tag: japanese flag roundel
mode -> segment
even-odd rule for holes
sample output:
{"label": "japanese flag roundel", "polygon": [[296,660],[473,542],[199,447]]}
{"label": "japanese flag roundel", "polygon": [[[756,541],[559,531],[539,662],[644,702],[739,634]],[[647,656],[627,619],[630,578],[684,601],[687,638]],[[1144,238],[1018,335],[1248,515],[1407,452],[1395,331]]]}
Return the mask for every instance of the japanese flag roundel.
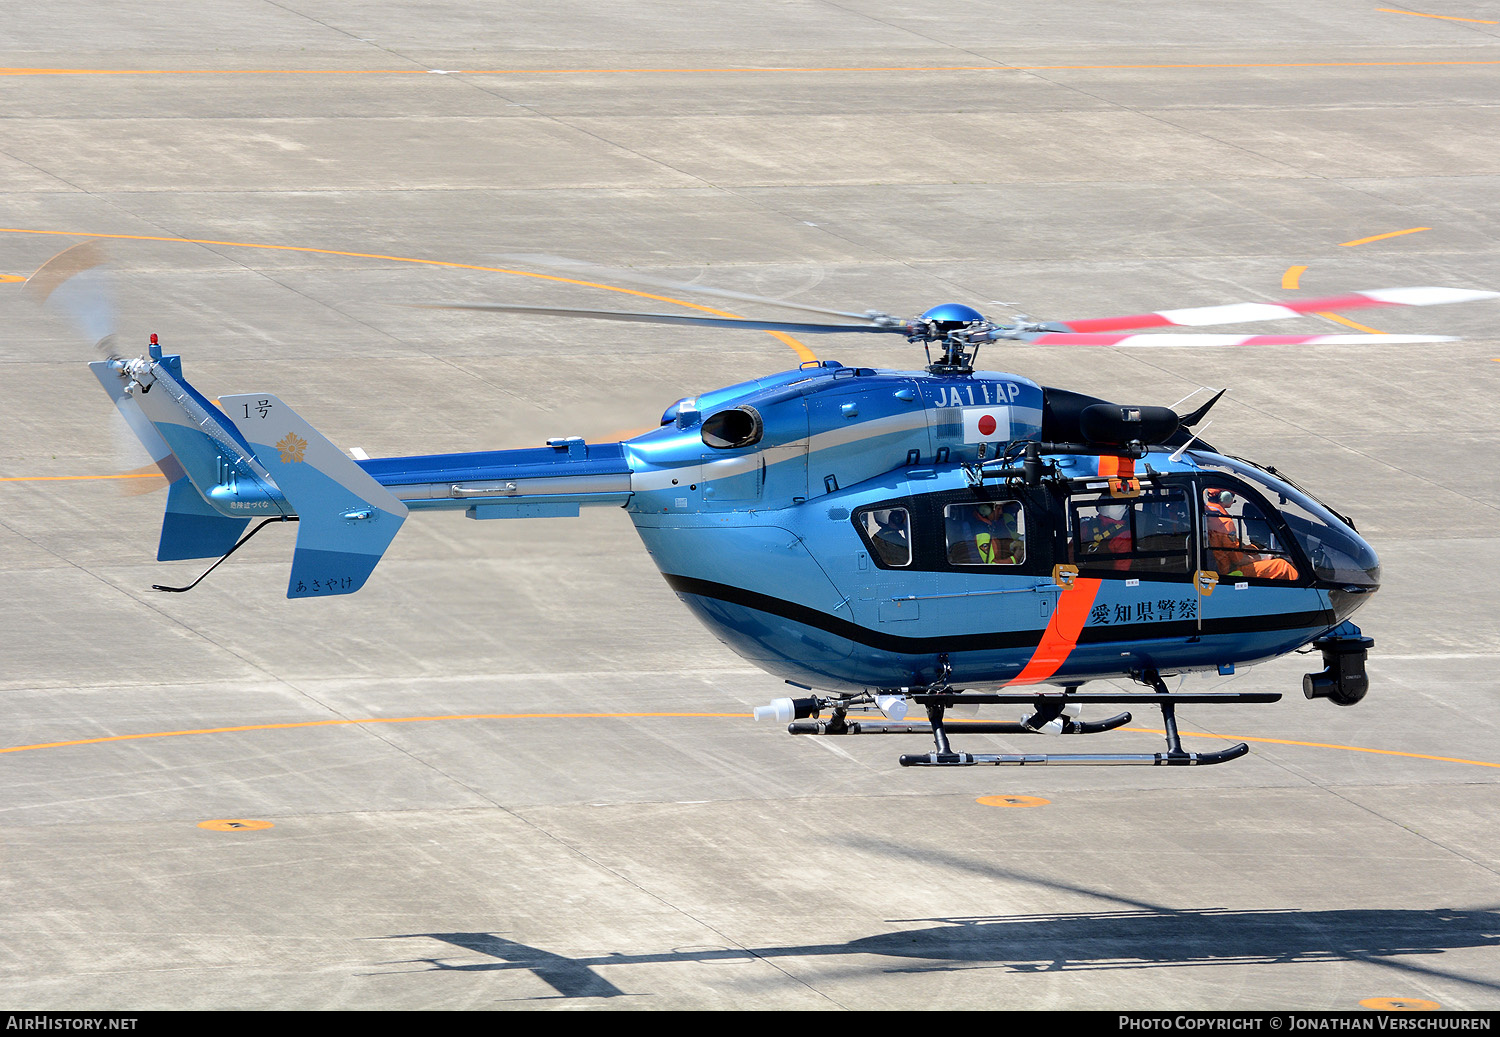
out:
{"label": "japanese flag roundel", "polygon": [[1011,438],[1010,417],[1010,407],[1003,405],[972,407],[962,408],[965,443],[991,442],[1009,442]]}

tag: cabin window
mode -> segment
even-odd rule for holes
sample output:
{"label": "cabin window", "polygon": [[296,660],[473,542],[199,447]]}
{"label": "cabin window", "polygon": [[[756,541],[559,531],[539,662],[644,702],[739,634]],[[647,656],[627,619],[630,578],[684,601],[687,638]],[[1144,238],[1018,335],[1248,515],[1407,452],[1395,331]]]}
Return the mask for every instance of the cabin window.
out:
{"label": "cabin window", "polygon": [[944,511],[948,563],[960,566],[1018,566],[1026,561],[1024,511],[1019,501],[1007,500],[948,505]]}
{"label": "cabin window", "polygon": [[1171,488],[1149,491],[1136,498],[1074,499],[1071,505],[1072,528],[1070,558],[1080,571],[1098,574],[1127,573],[1133,576],[1186,575],[1191,571],[1192,516],[1184,489]]}
{"label": "cabin window", "polygon": [[1227,578],[1251,578],[1294,581],[1300,576],[1280,537],[1257,504],[1222,486],[1208,486],[1203,493],[1206,539],[1203,568],[1214,571]]}
{"label": "cabin window", "polygon": [[860,512],[858,522],[880,564],[884,566],[900,567],[909,566],[912,560],[911,533],[909,514],[906,508],[873,508]]}

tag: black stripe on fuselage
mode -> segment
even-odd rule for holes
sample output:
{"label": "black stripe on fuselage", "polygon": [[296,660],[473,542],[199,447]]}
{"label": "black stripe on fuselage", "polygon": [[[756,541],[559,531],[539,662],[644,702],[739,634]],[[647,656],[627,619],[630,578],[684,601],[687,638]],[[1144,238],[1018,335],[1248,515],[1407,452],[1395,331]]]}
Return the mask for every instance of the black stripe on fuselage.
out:
{"label": "black stripe on fuselage", "polygon": [[[808,606],[740,588],[684,576],[663,573],[665,579],[674,591],[726,602],[813,627],[875,649],[901,654],[929,655],[936,653],[1024,648],[1038,645],[1045,629],[913,637],[874,630]],[[1195,620],[1185,620],[1084,627],[1078,644],[1129,643],[1166,639],[1303,629],[1326,629],[1337,622],[1330,611],[1320,610],[1204,620],[1201,630]]]}

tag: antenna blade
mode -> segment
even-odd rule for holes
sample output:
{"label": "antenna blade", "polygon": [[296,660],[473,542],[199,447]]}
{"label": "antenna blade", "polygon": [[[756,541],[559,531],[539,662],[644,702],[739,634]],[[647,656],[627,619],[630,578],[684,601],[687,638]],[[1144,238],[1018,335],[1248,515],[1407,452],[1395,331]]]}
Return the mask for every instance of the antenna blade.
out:
{"label": "antenna blade", "polygon": [[1179,461],[1190,445],[1194,442],[1198,440],[1203,432],[1212,425],[1212,420],[1204,424],[1203,429],[1197,431],[1170,455],[1170,460],[1175,463]]}

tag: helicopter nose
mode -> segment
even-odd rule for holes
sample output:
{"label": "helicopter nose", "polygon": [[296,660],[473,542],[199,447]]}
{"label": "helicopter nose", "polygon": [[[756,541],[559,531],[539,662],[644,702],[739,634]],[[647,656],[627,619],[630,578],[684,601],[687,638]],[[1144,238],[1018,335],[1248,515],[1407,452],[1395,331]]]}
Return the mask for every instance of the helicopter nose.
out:
{"label": "helicopter nose", "polygon": [[[1338,622],[1342,622],[1361,607],[1379,590],[1381,582],[1381,568],[1377,559],[1361,571],[1359,582],[1345,581],[1327,587],[1330,604]],[[1372,550],[1369,557],[1375,558]]]}

